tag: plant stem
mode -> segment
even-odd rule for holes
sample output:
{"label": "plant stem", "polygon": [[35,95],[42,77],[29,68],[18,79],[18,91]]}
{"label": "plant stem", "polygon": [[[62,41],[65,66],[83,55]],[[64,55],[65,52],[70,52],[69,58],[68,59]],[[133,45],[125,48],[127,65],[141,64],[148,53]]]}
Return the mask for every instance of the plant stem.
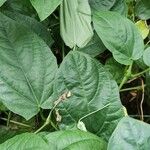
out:
{"label": "plant stem", "polygon": [[132,74],[131,77],[134,78],[140,76],[149,71],[150,71],[150,68],[147,68],[147,69],[141,72],[136,74]]}
{"label": "plant stem", "polygon": [[74,52],[76,50],[76,46],[74,46],[73,49]]}
{"label": "plant stem", "polygon": [[143,109],[144,95],[145,90],[144,86],[144,82],[141,78],[142,86],[142,99],[140,104],[141,116],[141,120],[144,121],[144,116]]}
{"label": "plant stem", "polygon": [[[142,90],[142,86],[137,86],[135,87],[134,87],[122,89],[119,91],[122,92],[134,90]],[[146,86],[145,84],[144,87]]]}
{"label": "plant stem", "polygon": [[[9,120],[9,122],[17,125],[26,127],[31,128],[31,126],[23,123],[18,122],[13,120]],[[7,121],[9,119],[1,117],[0,119],[4,121]]]}
{"label": "plant stem", "polygon": [[34,132],[36,135],[38,133],[46,127],[47,125],[51,123],[51,115],[56,106],[56,104],[51,110],[45,122],[39,129]]}
{"label": "plant stem", "polygon": [[59,20],[59,16],[58,18],[53,12],[53,17],[54,15],[55,19]]}
{"label": "plant stem", "polygon": [[145,45],[145,47],[150,43],[150,39]]}
{"label": "plant stem", "polygon": [[42,110],[40,110],[40,115],[43,121],[44,120],[45,122],[46,119],[43,114]]}
{"label": "plant stem", "polygon": [[[140,115],[128,115],[131,117],[140,117]],[[142,115],[146,118],[150,118],[150,115]]]}
{"label": "plant stem", "polygon": [[61,95],[57,101],[55,101],[54,106],[50,111],[48,116],[45,122],[39,129],[34,132],[36,134],[42,130],[48,125],[51,124],[57,131],[58,129],[57,128],[51,120],[52,113],[55,109],[62,101],[71,96],[70,93],[71,92],[65,92],[65,93]]}
{"label": "plant stem", "polygon": [[62,42],[62,58],[63,60],[65,56],[64,43],[65,42]]}
{"label": "plant stem", "polygon": [[39,129],[34,132],[36,135],[38,133],[48,125],[47,123],[46,125],[46,121]]}
{"label": "plant stem", "polygon": [[56,26],[60,24],[61,23],[56,23],[51,25],[50,24],[49,28],[55,27]]}
{"label": "plant stem", "polygon": [[122,81],[119,86],[119,91],[122,87],[127,81],[131,75],[131,73],[133,62],[129,65],[129,66],[127,70],[123,79],[122,80]]}
{"label": "plant stem", "polygon": [[7,127],[9,127],[10,120],[11,116],[11,111],[9,111],[7,119]]}

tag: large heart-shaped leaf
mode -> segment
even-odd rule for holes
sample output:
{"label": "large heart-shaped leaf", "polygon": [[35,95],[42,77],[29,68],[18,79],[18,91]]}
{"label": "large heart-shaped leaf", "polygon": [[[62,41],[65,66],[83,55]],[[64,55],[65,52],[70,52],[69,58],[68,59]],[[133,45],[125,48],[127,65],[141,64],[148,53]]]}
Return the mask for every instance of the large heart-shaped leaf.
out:
{"label": "large heart-shaped leaf", "polygon": [[137,0],[137,2],[135,6],[135,13],[140,19],[145,20],[150,19],[150,1],[148,0]]}
{"label": "large heart-shaped leaf", "polygon": [[75,150],[79,149],[84,150],[92,150],[90,149],[97,150],[105,150],[107,149],[107,145],[105,141],[104,141],[100,138],[90,133],[81,131],[79,130],[75,130],[73,131],[61,131],[50,133],[46,135],[42,135],[42,136],[31,133],[26,133],[19,135],[18,135],[13,138],[8,140],[2,144],[0,145],[0,149],[3,150]]}
{"label": "large heart-shaped leaf", "polygon": [[138,59],[142,56],[144,48],[143,39],[135,25],[129,20],[126,18],[114,12],[111,12],[108,11],[104,12],[95,12],[93,18],[94,23],[94,27],[99,36],[102,40],[104,44],[112,53],[114,57],[119,63],[127,65],[131,64],[133,60],[137,60]]}
{"label": "large heart-shaped leaf", "polygon": [[61,103],[58,108],[60,109],[60,114],[62,117],[62,122],[60,123],[60,127],[69,128],[76,126],[79,119],[91,112],[95,111],[104,107],[105,105],[110,104],[109,108],[105,114],[106,120],[102,120],[103,124],[104,124],[102,128],[105,128],[104,132],[107,139],[109,138],[110,134],[114,129],[117,124],[118,120],[123,116],[123,112],[121,103],[119,98],[119,94],[118,87],[115,81],[111,77],[109,73],[105,70],[99,62],[92,58],[88,55],[77,51],[72,51],[74,52],[70,52],[61,65],[57,74],[56,81],[54,88],[57,96],[59,97],[63,92],[70,91],[71,93],[71,97]]}
{"label": "large heart-shaped leaf", "polygon": [[0,0],[0,7],[7,1],[5,0]]}
{"label": "large heart-shaped leaf", "polygon": [[90,149],[97,150],[105,150],[107,149],[107,145],[105,141],[98,137],[93,134],[86,132],[81,131],[79,130],[75,130],[71,131],[67,130],[69,131],[60,131],[51,133],[45,136],[45,138],[49,141],[47,142],[53,143],[58,150],[79,150],[77,149],[86,150],[92,150]]}
{"label": "large heart-shaped leaf", "polygon": [[59,6],[61,7],[60,12],[60,27],[61,35],[67,46],[68,46],[71,48],[75,47],[76,45],[79,47],[84,47],[90,40],[93,35],[92,27],[91,26],[91,12],[90,7],[88,3],[88,0],[63,0],[62,4]]}
{"label": "large heart-shaped leaf", "polygon": [[[12,20],[0,13],[0,98],[6,107],[15,113],[19,114],[27,119],[29,119],[38,113],[44,102],[48,99],[52,92],[52,84],[57,68],[56,58],[54,56],[47,45],[35,34],[21,25],[18,24]],[[50,105],[46,107],[50,108]]]}
{"label": "large heart-shaped leaf", "polygon": [[30,0],[33,6],[36,10],[39,16],[41,21],[42,21],[48,17],[60,4],[62,1],[63,0]]}
{"label": "large heart-shaped leaf", "polygon": [[92,8],[92,10],[97,11],[101,10],[102,11],[110,10],[111,11],[115,11],[121,14],[126,15],[127,13],[127,6],[125,0],[89,0],[90,5]]}
{"label": "large heart-shaped leaf", "polygon": [[131,118],[127,117],[124,117],[119,123],[117,127],[111,137],[108,146],[108,150],[127,150],[125,149],[132,150],[149,150],[150,146],[150,125],[147,124]]}

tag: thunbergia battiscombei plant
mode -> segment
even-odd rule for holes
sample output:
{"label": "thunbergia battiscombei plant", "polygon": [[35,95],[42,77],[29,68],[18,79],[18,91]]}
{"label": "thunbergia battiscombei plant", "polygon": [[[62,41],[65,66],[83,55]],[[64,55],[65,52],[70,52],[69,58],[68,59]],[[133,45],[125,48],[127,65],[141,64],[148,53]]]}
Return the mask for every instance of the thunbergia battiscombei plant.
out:
{"label": "thunbergia battiscombei plant", "polygon": [[[145,110],[150,108],[150,47],[150,1],[146,0],[43,0],[0,0],[0,150],[127,150],[150,150],[150,133],[149,116]],[[132,105],[126,106],[124,101],[134,101],[134,99],[139,99],[138,115],[136,112],[132,115]],[[131,94],[131,100],[128,95]]]}

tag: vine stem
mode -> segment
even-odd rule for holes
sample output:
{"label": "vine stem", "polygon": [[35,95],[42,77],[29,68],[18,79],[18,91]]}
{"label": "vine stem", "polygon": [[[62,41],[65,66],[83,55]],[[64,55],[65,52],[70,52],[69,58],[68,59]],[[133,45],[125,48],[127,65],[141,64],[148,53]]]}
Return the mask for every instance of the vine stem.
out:
{"label": "vine stem", "polygon": [[59,103],[55,104],[53,108],[51,110],[45,122],[39,129],[34,132],[36,134],[40,132],[42,130],[48,125],[51,123],[51,116],[53,111],[57,106]]}
{"label": "vine stem", "polygon": [[[13,120],[9,120],[9,122],[17,125],[26,127],[31,128],[31,126],[23,123],[18,122]],[[6,118],[1,117],[0,119],[7,122],[8,119]]]}
{"label": "vine stem", "polygon": [[121,90],[122,86],[125,84],[131,75],[132,68],[133,64],[133,61],[129,66],[125,74],[125,75],[122,80],[119,86],[119,90]]}
{"label": "vine stem", "polygon": [[[142,90],[143,87],[141,86],[138,86],[134,87],[122,89],[119,91],[122,92],[134,90]],[[146,87],[146,85],[143,86]]]}
{"label": "vine stem", "polygon": [[7,127],[9,127],[10,120],[11,116],[11,111],[9,111],[7,119]]}
{"label": "vine stem", "polygon": [[142,79],[141,78],[142,86],[142,99],[140,104],[141,116],[141,120],[144,121],[144,116],[143,109],[144,95],[145,90],[144,87],[144,83]]}
{"label": "vine stem", "polygon": [[54,106],[53,107],[50,111],[48,116],[45,122],[39,129],[34,132],[36,134],[40,132],[42,130],[48,125],[50,124],[57,130],[58,130],[54,123],[51,121],[51,117],[53,112],[55,109],[62,101],[71,96],[71,93],[70,92],[66,92],[60,96],[58,100],[54,102]]}
{"label": "vine stem", "polygon": [[131,77],[133,78],[138,77],[149,71],[150,71],[150,68],[147,68],[147,69],[143,71],[136,74],[132,74]]}

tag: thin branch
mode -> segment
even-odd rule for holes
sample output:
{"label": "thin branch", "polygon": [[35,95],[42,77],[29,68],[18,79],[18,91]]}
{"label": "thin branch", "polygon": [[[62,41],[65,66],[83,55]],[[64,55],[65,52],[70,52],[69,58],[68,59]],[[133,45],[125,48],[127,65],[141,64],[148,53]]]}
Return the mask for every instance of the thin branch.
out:
{"label": "thin branch", "polygon": [[140,104],[141,116],[141,120],[144,121],[143,112],[143,108],[144,96],[144,91],[145,91],[144,87],[144,83],[142,79],[141,78],[142,86],[142,99]]}
{"label": "thin branch", "polygon": [[[29,128],[31,128],[31,126],[23,123],[18,122],[13,120],[9,120],[9,122],[17,125],[22,126]],[[0,119],[7,122],[7,118],[5,118],[1,117]]]}
{"label": "thin branch", "polygon": [[54,105],[52,109],[51,109],[49,114],[45,122],[39,129],[34,132],[36,134],[40,132],[42,130],[48,125],[50,124],[57,130],[58,130],[56,126],[55,125],[51,120],[52,113],[55,109],[61,102],[65,100],[71,96],[71,92],[69,91],[67,92],[66,92],[59,97],[58,100],[54,102]]}
{"label": "thin branch", "polygon": [[122,80],[122,81],[119,86],[119,89],[121,89],[124,84],[125,84],[131,75],[132,65],[133,67],[133,61],[128,68]]}
{"label": "thin branch", "polygon": [[[135,90],[142,90],[142,86],[137,86],[135,87],[128,88],[122,89],[121,88],[120,92],[123,92]],[[146,85],[143,86],[146,87]]]}
{"label": "thin branch", "polygon": [[9,111],[7,119],[7,127],[9,127],[10,120],[11,116],[11,111]]}
{"label": "thin branch", "polygon": [[150,71],[150,68],[147,68],[147,69],[143,71],[136,74],[132,74],[131,77],[134,78],[138,77],[149,71]]}

